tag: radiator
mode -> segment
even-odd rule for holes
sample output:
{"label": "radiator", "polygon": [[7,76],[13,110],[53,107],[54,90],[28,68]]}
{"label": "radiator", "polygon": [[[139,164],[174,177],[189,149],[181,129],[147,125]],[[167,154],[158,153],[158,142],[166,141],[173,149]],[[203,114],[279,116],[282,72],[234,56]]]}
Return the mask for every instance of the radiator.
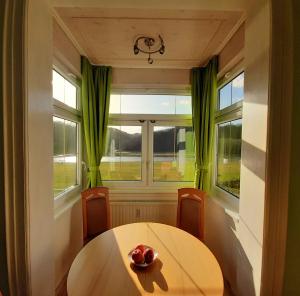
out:
{"label": "radiator", "polygon": [[153,222],[162,223],[174,226],[176,225],[177,206],[177,202],[142,202],[138,201],[138,202],[121,201],[119,202],[111,202],[111,206],[112,226],[114,227],[119,226],[125,224],[137,222]]}

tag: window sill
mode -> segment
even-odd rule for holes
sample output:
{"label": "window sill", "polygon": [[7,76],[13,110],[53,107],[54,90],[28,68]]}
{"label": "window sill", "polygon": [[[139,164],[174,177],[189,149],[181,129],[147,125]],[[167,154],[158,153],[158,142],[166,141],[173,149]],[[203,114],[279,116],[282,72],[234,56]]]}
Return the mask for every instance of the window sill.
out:
{"label": "window sill", "polygon": [[148,182],[144,181],[118,181],[104,180],[102,185],[108,187],[112,190],[137,190],[141,191],[146,190],[155,190],[153,191],[162,190],[173,191],[183,187],[193,187],[194,185],[195,184],[191,181],[157,181],[153,182],[153,181]]}
{"label": "window sill", "polygon": [[225,212],[237,222],[239,221],[239,199],[232,195],[216,187],[214,187],[210,195],[211,199],[225,210]]}
{"label": "window sill", "polygon": [[144,202],[155,202],[164,201],[173,202],[177,201],[177,188],[145,188],[139,187],[141,188],[120,188],[116,189],[112,188],[109,188],[110,196],[110,201],[113,202],[125,201]]}
{"label": "window sill", "polygon": [[147,186],[140,183],[128,184],[128,181],[126,185],[125,185],[121,183],[105,182],[104,182],[103,186],[105,186],[109,188],[110,193],[115,194],[119,194],[123,193],[130,194],[142,194],[147,193],[151,194],[156,193],[177,194],[177,190],[180,188],[184,188],[185,187],[190,188],[194,187],[192,182],[180,183],[175,182],[176,184],[175,186],[171,186],[172,184],[150,185]]}
{"label": "window sill", "polygon": [[81,185],[78,185],[73,187],[69,190],[56,197],[54,200],[54,216],[55,220],[57,218],[64,212],[68,209],[72,207],[80,198],[80,194],[82,189]]}

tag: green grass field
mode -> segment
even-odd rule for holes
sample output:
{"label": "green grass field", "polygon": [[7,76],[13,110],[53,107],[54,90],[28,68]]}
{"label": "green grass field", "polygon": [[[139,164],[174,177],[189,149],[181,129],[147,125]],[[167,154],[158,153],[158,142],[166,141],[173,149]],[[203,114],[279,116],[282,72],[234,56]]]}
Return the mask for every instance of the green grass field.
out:
{"label": "green grass field", "polygon": [[56,196],[67,188],[77,183],[76,182],[77,167],[76,163],[54,163],[53,172],[53,188],[54,196]]}
{"label": "green grass field", "polygon": [[220,187],[229,192],[235,194],[233,195],[239,196],[240,192],[240,161],[238,160],[234,160],[226,164],[222,163],[218,163],[218,170],[217,183]]}
{"label": "green grass field", "polygon": [[[184,173],[179,172],[176,161],[170,162],[154,162],[154,181],[159,182],[172,182],[194,181],[194,160],[191,158],[186,160],[185,165]],[[131,162],[115,163],[114,167],[108,162],[101,163],[101,172],[103,180],[130,181],[137,181],[141,180],[141,162]],[[219,164],[217,181],[218,185],[227,191],[239,196],[240,161],[234,161],[227,164]],[[54,163],[54,184],[53,186],[54,196],[56,196],[67,188],[75,184],[76,182],[76,163]]]}
{"label": "green grass field", "polygon": [[[115,163],[103,162],[101,165],[101,173],[103,180],[127,181],[138,181],[142,179],[141,172],[141,162],[127,162]],[[194,177],[194,159],[187,159],[185,164],[184,173],[179,172],[178,170],[176,161],[170,162],[154,162],[154,181],[166,182],[167,181],[193,181]]]}

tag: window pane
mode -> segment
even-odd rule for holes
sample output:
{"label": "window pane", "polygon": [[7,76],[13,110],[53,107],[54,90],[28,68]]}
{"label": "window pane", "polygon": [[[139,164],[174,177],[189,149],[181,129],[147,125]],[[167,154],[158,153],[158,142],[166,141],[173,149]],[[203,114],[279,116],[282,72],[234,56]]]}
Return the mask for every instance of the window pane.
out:
{"label": "window pane", "polygon": [[108,129],[106,153],[105,154],[101,161],[101,173],[103,180],[128,181],[142,181],[142,126],[109,126]]}
{"label": "window pane", "polygon": [[229,122],[223,123],[218,125],[218,140],[217,144],[218,148],[217,153],[217,185],[223,189],[239,197],[240,189],[240,171],[241,149],[241,141],[242,121],[239,119]]}
{"label": "window pane", "polygon": [[77,139],[77,123],[56,117],[53,117],[54,129],[54,146],[53,169],[53,186],[54,196],[77,184],[77,166],[78,162]]}
{"label": "window pane", "polygon": [[66,119],[65,124],[65,154],[70,155],[74,154],[73,155],[77,153],[77,125],[75,122],[67,121]]}
{"label": "window pane", "polygon": [[65,81],[65,104],[75,109],[77,108],[76,99],[76,87],[66,80]]}
{"label": "window pane", "polygon": [[111,95],[110,100],[110,113],[120,114],[191,114],[191,96],[158,95]]}
{"label": "window pane", "polygon": [[223,109],[231,105],[231,83],[229,83],[223,87],[219,90],[219,110]]}
{"label": "window pane", "polygon": [[175,96],[168,96],[146,95],[121,95],[121,113],[129,114],[175,114]]}
{"label": "window pane", "polygon": [[61,156],[63,157],[54,157],[54,169],[53,167],[54,178],[53,182],[54,182],[53,188],[54,192],[54,196],[56,196],[72,186],[76,185],[77,181],[77,158],[76,156],[70,157],[65,157]]}
{"label": "window pane", "polygon": [[54,131],[54,148],[53,146],[54,151],[54,155],[63,155],[64,153],[64,119],[59,118],[57,117],[53,117]]}
{"label": "window pane", "polygon": [[110,104],[109,113],[112,114],[120,114],[121,112],[121,95],[117,94],[112,94],[110,97]]}
{"label": "window pane", "polygon": [[53,96],[55,99],[60,101],[64,103],[64,78],[59,74],[55,71],[53,71],[52,85],[53,91]]}
{"label": "window pane", "polygon": [[192,96],[176,96],[176,114],[192,114],[191,97]]}
{"label": "window pane", "polygon": [[154,128],[153,151],[153,178],[154,182],[177,181],[193,181],[194,177],[194,166],[195,162],[194,155],[193,136],[192,127],[181,127],[169,126],[171,127],[156,126]]}
{"label": "window pane", "polygon": [[65,182],[65,188],[68,188],[77,184],[77,155],[74,155],[70,156],[65,156],[65,161],[64,165],[65,169],[65,174],[64,178]]}
{"label": "window pane", "polygon": [[219,104],[218,109],[221,110],[234,104],[244,99],[244,73],[242,73],[239,75],[227,84],[221,88],[220,87],[219,94]]}
{"label": "window pane", "polygon": [[53,162],[53,186],[54,196],[58,196],[57,195],[65,190],[65,184],[64,175],[65,177],[64,168],[64,157],[62,156],[60,157],[54,157]]}
{"label": "window pane", "polygon": [[244,73],[241,73],[240,75],[235,78],[232,82],[232,104],[233,104],[240,101],[244,99]]}
{"label": "window pane", "polygon": [[53,98],[60,101],[65,104],[75,109],[77,108],[77,90],[76,86],[71,83],[67,80],[64,77],[54,70],[52,72],[53,75],[52,80]]}

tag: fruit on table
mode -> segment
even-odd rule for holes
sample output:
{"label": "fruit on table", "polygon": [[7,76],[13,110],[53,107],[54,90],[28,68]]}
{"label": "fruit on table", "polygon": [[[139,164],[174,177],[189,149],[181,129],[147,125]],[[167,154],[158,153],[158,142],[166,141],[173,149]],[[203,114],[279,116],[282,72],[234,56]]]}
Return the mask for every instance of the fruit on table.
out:
{"label": "fruit on table", "polygon": [[140,249],[134,249],[132,253],[132,258],[135,263],[136,264],[140,264],[144,263],[145,259],[143,253]]}
{"label": "fruit on table", "polygon": [[154,258],[154,252],[152,248],[147,248],[144,252],[143,256],[144,254],[145,263],[149,264],[152,263],[152,262]]}
{"label": "fruit on table", "polygon": [[140,249],[143,254],[145,250],[146,249],[144,245],[143,244],[139,244],[135,249]]}

